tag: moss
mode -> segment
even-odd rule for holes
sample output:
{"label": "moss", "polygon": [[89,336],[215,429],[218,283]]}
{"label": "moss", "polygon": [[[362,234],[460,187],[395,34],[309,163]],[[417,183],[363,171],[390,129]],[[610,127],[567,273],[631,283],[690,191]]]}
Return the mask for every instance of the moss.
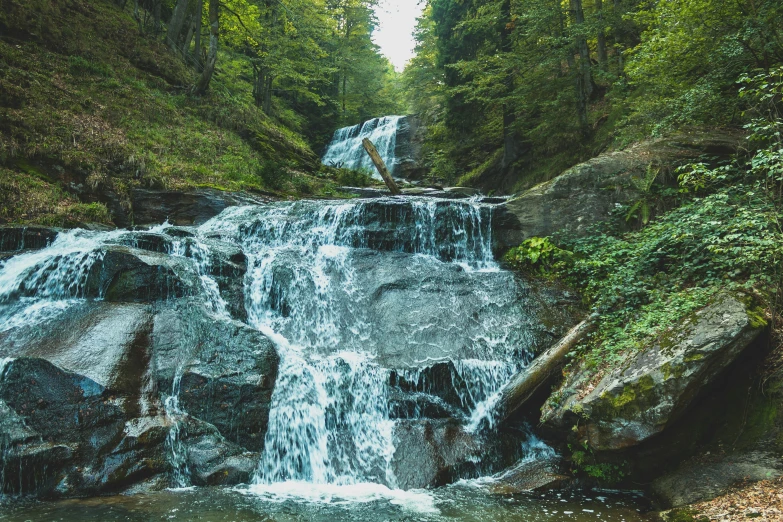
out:
{"label": "moss", "polygon": [[667,512],[663,518],[667,522],[708,522],[707,518],[703,516],[698,516],[697,512],[689,508],[683,508],[681,509],[675,509]]}
{"label": "moss", "polygon": [[765,308],[758,306],[754,307],[746,308],[746,311],[751,327],[757,329],[766,327],[768,323],[765,317]]}
{"label": "moss", "polygon": [[615,395],[605,391],[601,396],[602,401],[599,408],[603,414],[602,418],[613,418],[630,411],[637,411],[645,407],[649,400],[650,391],[655,388],[655,382],[651,376],[645,375],[636,382],[630,384],[626,384],[620,394]]}

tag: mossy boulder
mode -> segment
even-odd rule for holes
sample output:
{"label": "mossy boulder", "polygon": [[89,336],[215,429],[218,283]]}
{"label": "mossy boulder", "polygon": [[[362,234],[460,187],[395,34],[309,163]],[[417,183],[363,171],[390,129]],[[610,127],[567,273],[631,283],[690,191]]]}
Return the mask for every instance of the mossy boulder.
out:
{"label": "mossy boulder", "polygon": [[595,384],[594,371],[584,367],[570,374],[556,394],[561,396],[554,407],[551,400],[543,411],[542,421],[544,425],[561,433],[574,431],[585,440],[593,451],[612,451],[633,447],[661,432],[684,413],[702,389],[714,381],[763,330],[763,325],[750,317],[744,304],[732,296],[721,294],[713,303],[687,318],[655,343],[627,356],[623,364],[616,367]]}

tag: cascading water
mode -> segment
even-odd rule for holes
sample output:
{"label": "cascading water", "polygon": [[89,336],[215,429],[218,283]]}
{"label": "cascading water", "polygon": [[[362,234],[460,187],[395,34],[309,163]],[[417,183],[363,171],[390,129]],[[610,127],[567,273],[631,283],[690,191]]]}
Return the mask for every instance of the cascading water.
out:
{"label": "cascading water", "polygon": [[[394,488],[397,484],[392,462],[395,451],[394,422],[390,417],[389,396],[392,375],[415,391],[430,392],[437,388],[455,394],[453,402],[469,419],[471,411],[497,391],[527,359],[530,340],[519,318],[524,316],[516,282],[512,275],[499,269],[492,256],[491,207],[475,203],[411,198],[349,202],[310,202],[230,209],[202,228],[236,238],[249,258],[246,298],[250,323],[275,341],[282,359],[274,394],[265,448],[255,479],[261,486],[290,481],[337,485],[373,482]],[[433,365],[448,366],[446,378],[432,374]]]}
{"label": "cascading water", "polygon": [[385,117],[373,119],[358,125],[342,128],[336,131],[330,144],[322,159],[323,164],[357,170],[366,170],[377,179],[381,179],[374,167],[362,144],[363,139],[367,138],[372,141],[388,168],[393,175],[395,166],[395,151],[397,140],[398,125],[405,116],[385,116]]}
{"label": "cascading water", "polygon": [[[499,268],[492,255],[492,205],[471,201],[436,200],[425,198],[386,198],[354,201],[309,201],[231,208],[199,228],[180,232],[165,224],[144,233],[78,231],[62,233],[49,248],[7,259],[0,267],[0,332],[22,321],[43,322],[52,314],[60,314],[75,302],[103,298],[90,283],[94,267],[100,267],[108,248],[146,249],[170,259],[171,266],[189,273],[215,322],[233,320],[211,267],[215,238],[240,248],[247,261],[244,295],[247,322],[275,343],[280,359],[263,450],[253,479],[261,491],[291,483],[330,486],[372,484],[388,488],[406,487],[400,479],[396,430],[403,424],[434,412],[460,419],[465,427],[475,429],[484,421],[493,396],[530,357],[533,320],[523,284],[510,273]],[[170,429],[166,447],[176,486],[190,486],[187,449],[183,444],[188,413],[181,405],[180,386],[185,360],[178,361],[171,386],[159,396]],[[190,357],[185,346],[178,357]]]}

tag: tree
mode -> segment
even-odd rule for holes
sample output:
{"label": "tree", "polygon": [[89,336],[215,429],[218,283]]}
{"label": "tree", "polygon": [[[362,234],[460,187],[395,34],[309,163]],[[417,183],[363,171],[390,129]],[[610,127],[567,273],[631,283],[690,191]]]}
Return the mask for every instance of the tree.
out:
{"label": "tree", "polygon": [[207,58],[202,73],[199,78],[193,89],[194,95],[204,95],[209,88],[216,65],[218,53],[219,25],[219,0],[209,0],[209,28],[210,32],[209,47]]}

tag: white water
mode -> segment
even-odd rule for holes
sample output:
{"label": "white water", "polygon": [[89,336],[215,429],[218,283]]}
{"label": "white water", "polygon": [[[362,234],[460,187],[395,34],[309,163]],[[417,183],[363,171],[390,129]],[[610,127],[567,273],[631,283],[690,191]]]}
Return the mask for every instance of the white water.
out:
{"label": "white water", "polygon": [[[425,501],[414,493],[399,492],[393,464],[395,420],[390,418],[389,397],[392,371],[412,384],[414,390],[426,393],[433,389],[431,365],[448,363],[455,407],[464,413],[466,429],[476,429],[487,417],[494,395],[527,360],[529,344],[513,276],[500,270],[492,255],[491,206],[473,202],[408,198],[342,202],[299,202],[229,209],[196,231],[196,238],[171,238],[170,255],[188,260],[188,267],[200,278],[202,295],[218,321],[231,318],[211,272],[209,236],[218,235],[239,245],[249,260],[244,292],[248,322],[275,342],[281,359],[263,452],[251,492],[267,496],[306,495],[319,499],[387,498],[390,502]],[[106,246],[125,232],[98,233],[78,231],[61,234],[49,248],[8,259],[0,268],[0,330],[43,320],[86,298],[85,287],[91,268],[102,261]],[[162,397],[170,426],[168,445],[176,485],[183,487],[190,484],[180,425],[187,415],[179,403],[179,371],[169,394]],[[167,224],[150,231],[166,235]]]}
{"label": "white water", "polygon": [[343,128],[336,131],[330,144],[322,160],[323,164],[358,170],[365,170],[377,179],[382,179],[376,171],[362,144],[363,139],[367,138],[372,141],[389,170],[393,174],[396,163],[395,158],[396,138],[399,122],[405,116],[388,116],[370,120],[362,124]]}

